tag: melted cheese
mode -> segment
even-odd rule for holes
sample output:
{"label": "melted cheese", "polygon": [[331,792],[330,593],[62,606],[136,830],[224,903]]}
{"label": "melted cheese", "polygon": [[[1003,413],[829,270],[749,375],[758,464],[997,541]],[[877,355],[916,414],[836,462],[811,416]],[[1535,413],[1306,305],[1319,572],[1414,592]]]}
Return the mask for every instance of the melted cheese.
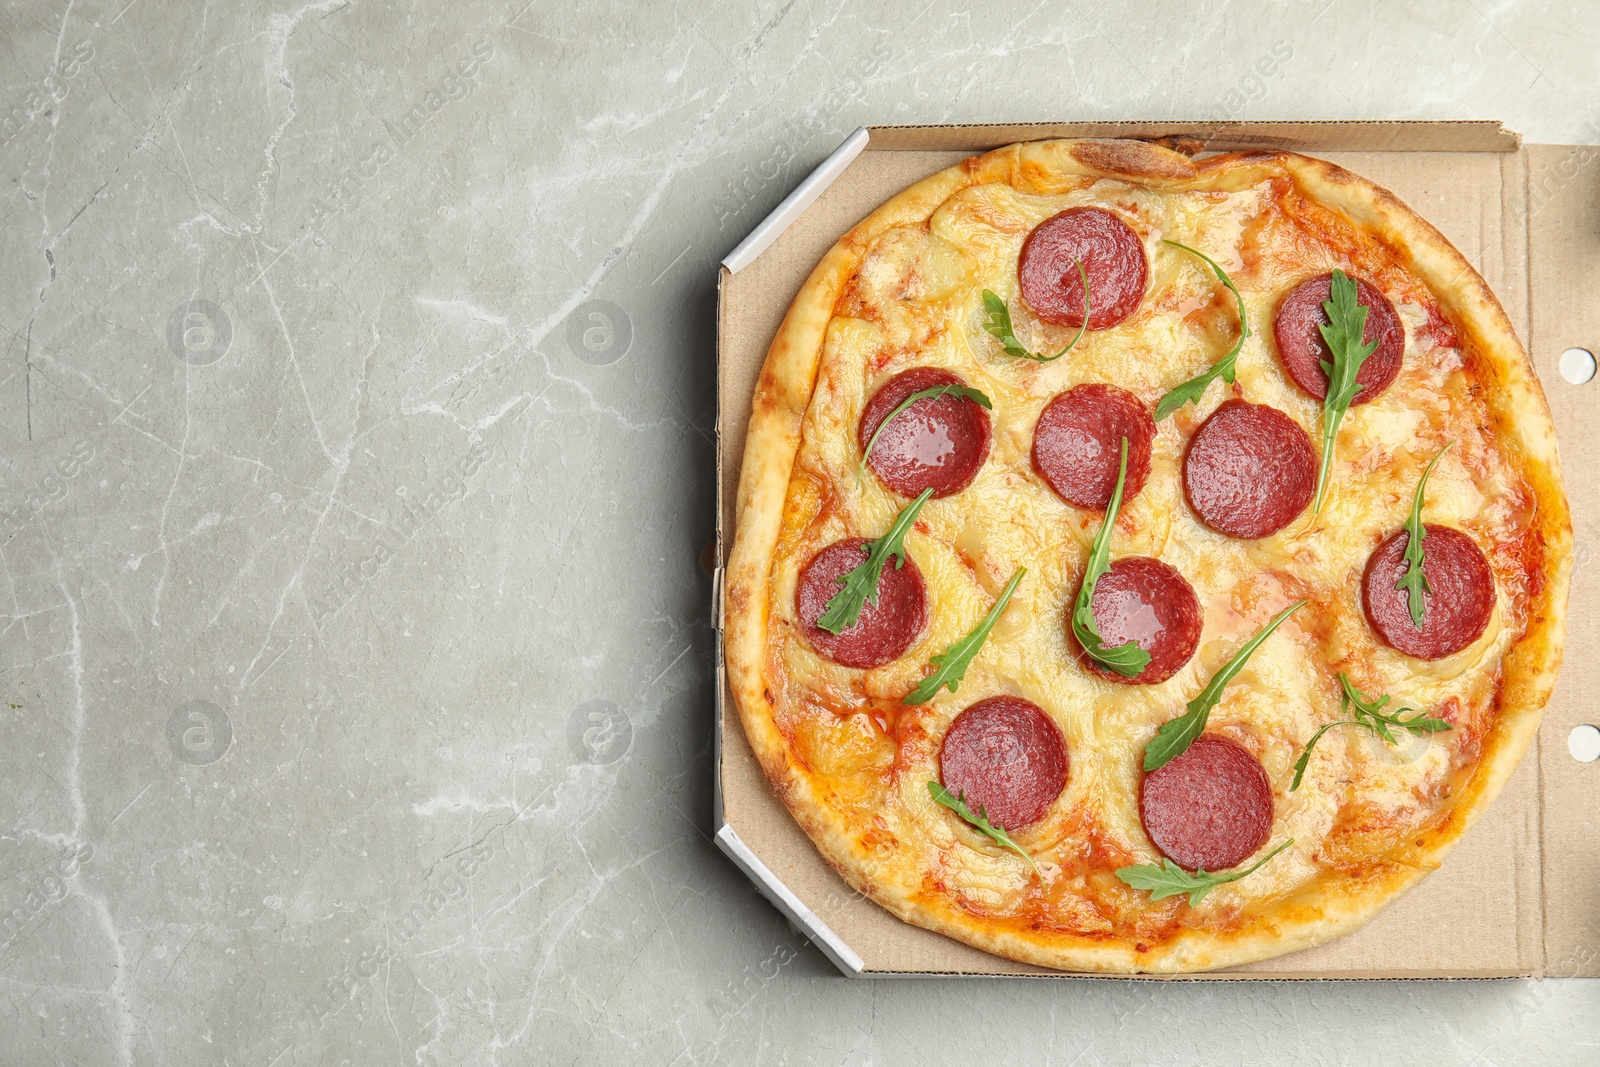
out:
{"label": "melted cheese", "polygon": [[[870,249],[832,319],[791,485],[773,576],[769,654],[777,720],[828,802],[863,828],[863,848],[980,913],[1080,933],[1171,928],[1178,901],[1153,904],[1108,876],[1117,866],[1158,861],[1137,813],[1141,754],[1158,725],[1176,716],[1249,635],[1295,598],[1312,601],[1257,651],[1212,712],[1208,729],[1237,739],[1261,758],[1278,794],[1270,846],[1292,836],[1295,845],[1254,875],[1215,890],[1186,922],[1226,921],[1251,901],[1303,887],[1324,863],[1373,861],[1417,832],[1472,757],[1493,713],[1500,656],[1521,630],[1520,550],[1530,499],[1513,463],[1500,452],[1460,351],[1440,342],[1438,303],[1373,240],[1353,232],[1310,232],[1307,211],[1281,179],[1232,192],[1158,193],[1103,179],[1053,196],[1027,195],[1005,185],[972,186],[947,200],[925,225],[890,230]],[[1033,426],[1048,400],[1078,383],[1105,382],[1130,390],[1152,407],[1166,390],[1210,365],[1230,347],[1237,329],[1232,297],[1199,260],[1161,241],[1168,238],[1205,251],[1223,265],[1242,292],[1252,332],[1238,358],[1236,386],[1214,383],[1203,399],[1160,424],[1145,488],[1123,508],[1111,554],[1157,556],[1184,573],[1203,605],[1204,629],[1197,655],[1165,684],[1126,686],[1094,678],[1069,657],[1064,620],[1100,517],[1065,505],[1031,469]],[[1283,410],[1320,443],[1320,406],[1282,373],[1271,339],[1275,306],[1298,281],[1338,265],[1375,281],[1397,307],[1408,336],[1400,378],[1374,402],[1350,410],[1338,439],[1332,492],[1321,513],[1260,542],[1233,541],[1199,524],[1180,487],[1183,449],[1195,428],[1229,395]],[[917,366],[946,367],[992,398],[993,450],[969,490],[926,505],[907,544],[929,587],[931,624],[899,661],[862,673],[818,656],[799,633],[793,609],[797,573],[814,552],[845,536],[881,536],[906,502],[872,478],[856,486],[857,426],[865,403],[892,375]],[[1457,442],[1429,480],[1426,519],[1467,530],[1485,549],[1498,574],[1499,605],[1483,639],[1436,664],[1413,660],[1376,643],[1359,606],[1360,575],[1374,546],[1404,523],[1420,468],[1449,440]],[[1071,758],[1069,783],[1045,820],[1016,836],[1053,874],[1042,891],[1020,862],[930,802],[940,740],[953,717],[979,698],[1013,693],[1039,704],[1060,728]],[[1019,339],[1033,350],[1060,350],[1077,331],[1034,319],[1017,293],[1016,261],[1025,235],[1044,218],[1079,204],[1112,209],[1143,237],[1151,282],[1138,313],[1113,329],[1089,333],[1069,357],[1044,365],[1010,358],[982,327],[981,290],[990,288],[1009,302]],[[1288,793],[1294,762],[1318,726],[1341,717],[1335,672],[1343,670],[1366,692],[1437,714],[1448,705],[1456,730],[1391,747],[1349,726],[1323,736],[1300,790]],[[1017,566],[1029,572],[962,683],[918,709],[897,706],[936,655],[973,628]]]}

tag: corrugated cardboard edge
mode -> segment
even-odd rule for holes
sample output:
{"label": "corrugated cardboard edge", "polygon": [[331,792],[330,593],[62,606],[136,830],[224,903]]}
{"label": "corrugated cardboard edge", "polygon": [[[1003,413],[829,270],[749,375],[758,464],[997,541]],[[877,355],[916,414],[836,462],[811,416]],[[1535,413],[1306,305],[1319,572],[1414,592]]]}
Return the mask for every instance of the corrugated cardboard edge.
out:
{"label": "corrugated cardboard edge", "polygon": [[[726,668],[724,642],[724,588],[727,547],[723,520],[726,504],[724,497],[724,449],[723,412],[719,386],[714,421],[714,451],[717,475],[715,494],[715,565],[712,576],[710,614],[714,643],[713,730],[712,746],[713,796],[713,833],[719,833],[726,825],[722,780],[723,723],[725,715]],[[724,302],[724,286],[731,273],[724,263],[719,269],[716,312],[717,363],[719,384],[721,379]]]}
{"label": "corrugated cardboard edge", "polygon": [[733,250],[723,259],[722,264],[731,273],[736,273],[772,244],[782,232],[810,206],[868,145],[871,133],[863,126],[853,133],[820,164]]}
{"label": "corrugated cardboard edge", "polygon": [[[1324,152],[1366,151],[1518,152],[1522,139],[1496,122],[1292,123],[1201,125],[1192,123],[1120,123],[1048,124],[859,128],[794,190],[727,258],[719,278],[718,337],[723,337],[723,283],[767,248],[836,180],[863,149],[898,151],[979,151],[1015,141],[1060,136],[1119,136],[1158,140],[1188,138],[1187,149],[1220,150],[1272,147]],[[774,904],[848,977],[993,977],[987,973],[871,970],[759,860],[725,821],[723,808],[721,735],[724,707],[722,628],[722,566],[727,548],[724,528],[722,412],[719,404],[717,427],[718,495],[717,538],[719,553],[713,584],[712,618],[716,635],[717,686],[715,691],[714,792],[718,844]],[[1375,972],[1370,974],[1218,973],[1172,976],[1045,974],[1026,977],[1088,977],[1145,980],[1356,980],[1367,977],[1430,980],[1542,976],[1551,957],[1551,925],[1540,893],[1541,959],[1537,970],[1459,970],[1454,974]],[[1596,973],[1597,954],[1590,951],[1573,967],[1569,950],[1563,974]],[[1529,758],[1545,765],[1536,742]],[[1524,217],[1525,234],[1531,253],[1532,227]],[[1540,774],[1541,815],[1546,791]],[[1542,821],[1538,833],[1543,844],[1548,835]],[[1530,351],[1534,348],[1531,322],[1528,330]],[[1530,317],[1533,289],[1528,286]],[[1549,382],[1553,366],[1542,375]]]}
{"label": "corrugated cardboard edge", "polygon": [[1123,121],[891,126],[871,128],[871,147],[876,150],[983,151],[1019,141],[1064,137],[1134,138],[1157,141],[1173,139],[1196,140],[1205,151],[1272,149],[1336,152],[1399,151],[1474,152],[1515,152],[1521,145],[1521,136],[1496,121],[1450,121],[1408,120],[1373,122],[1325,120],[1302,122]]}
{"label": "corrugated cardboard edge", "polygon": [[851,977],[862,977],[865,965],[861,958],[776,877],[739,837],[731,825],[722,825],[715,835],[716,844],[755,884],[760,892],[844,974]]}

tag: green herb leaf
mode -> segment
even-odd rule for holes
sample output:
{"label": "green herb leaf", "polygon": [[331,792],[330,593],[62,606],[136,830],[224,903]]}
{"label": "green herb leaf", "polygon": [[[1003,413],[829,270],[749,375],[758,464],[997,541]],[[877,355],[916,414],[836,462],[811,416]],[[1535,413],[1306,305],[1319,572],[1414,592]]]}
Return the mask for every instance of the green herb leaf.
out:
{"label": "green herb leaf", "polygon": [[1084,335],[1090,315],[1090,288],[1085,268],[1080,260],[1075,260],[1082,282],[1084,293],[1084,319],[1072,341],[1061,351],[1053,356],[1036,355],[1023,346],[1015,336],[1009,310],[1005,302],[991,290],[983,289],[982,298],[988,318],[983,325],[983,329],[998,339],[1007,355],[1042,363],[1055,361],[1074,349]]}
{"label": "green herb leaf", "polygon": [[1127,471],[1128,441],[1125,436],[1121,440],[1121,455],[1117,480],[1100,529],[1095,537],[1088,559],[1082,584],[1070,619],[1074,635],[1089,657],[1127,678],[1133,678],[1142,672],[1152,657],[1135,642],[1129,641],[1114,648],[1105,647],[1092,612],[1092,599],[1098,581],[1109,568],[1110,541],[1123,496]]}
{"label": "green herb leaf", "polygon": [[1289,838],[1247,869],[1230,873],[1207,874],[1203,869],[1190,873],[1169,859],[1163,859],[1159,865],[1140,865],[1118,869],[1115,873],[1117,878],[1134,888],[1150,890],[1152,901],[1158,901],[1170,896],[1188,893],[1190,907],[1198,906],[1205,896],[1216,886],[1238,880],[1254,872],[1292,844],[1295,839]]}
{"label": "green herb leaf", "polygon": [[1198,257],[1211,267],[1216,276],[1235,297],[1240,324],[1240,332],[1233,347],[1208,370],[1182,383],[1163,396],[1156,409],[1154,420],[1160,422],[1187,403],[1198,403],[1211,382],[1220,376],[1229,385],[1234,384],[1237,358],[1246,339],[1252,335],[1241,294],[1224,270],[1212,259],[1199,251],[1175,241],[1166,240],[1162,242]]}
{"label": "green herb leaf", "polygon": [[[1337,675],[1343,690],[1341,702],[1341,715],[1352,707],[1357,718],[1369,721],[1376,732],[1391,744],[1398,743],[1387,726],[1399,727],[1419,736],[1453,729],[1448,721],[1427,716],[1408,707],[1402,707],[1392,712],[1383,711],[1392,699],[1386,694],[1370,699],[1353,685],[1347,674],[1342,672]],[[1408,711],[1414,712],[1409,716],[1403,715]]]}
{"label": "green herb leaf", "polygon": [[1163,724],[1144,751],[1143,769],[1147,772],[1157,770],[1184,752],[1204,730],[1211,711],[1219,701],[1224,688],[1243,668],[1251,656],[1279,625],[1307,602],[1302,599],[1282,611],[1257,632],[1212,678],[1200,694],[1188,702],[1185,714]]}
{"label": "green herb leaf", "polygon": [[1409,612],[1415,628],[1422,630],[1425,612],[1424,593],[1432,591],[1424,572],[1424,554],[1423,541],[1427,533],[1421,518],[1426,484],[1430,474],[1451,443],[1447,443],[1426,467],[1419,479],[1409,517],[1405,527],[1408,535],[1405,557],[1408,568],[1394,588],[1407,590]]}
{"label": "green herb leaf", "polygon": [[1211,382],[1220,376],[1228,384],[1234,383],[1235,365],[1233,358],[1225,357],[1205,372],[1182,383],[1164,395],[1156,408],[1155,421],[1162,421],[1175,411],[1189,403],[1198,404]]}
{"label": "green herb leaf", "polygon": [[1294,777],[1291,785],[1290,792],[1297,791],[1308,768],[1310,756],[1314,747],[1324,734],[1334,727],[1342,725],[1354,725],[1361,726],[1371,729],[1363,720],[1340,720],[1326,724],[1315,732],[1294,765]]}
{"label": "green herb leaf", "polygon": [[1333,359],[1319,361],[1330,382],[1323,403],[1323,453],[1312,511],[1313,516],[1319,512],[1326,495],[1339,426],[1360,387],[1356,379],[1362,365],[1377,347],[1377,342],[1362,344],[1368,313],[1367,307],[1359,303],[1357,286],[1341,269],[1332,271],[1331,297],[1321,305],[1331,321],[1318,327]]}
{"label": "green herb leaf", "polygon": [[1370,699],[1353,685],[1347,674],[1340,672],[1337,676],[1342,688],[1340,715],[1347,715],[1354,709],[1354,717],[1325,724],[1313,735],[1295,765],[1295,773],[1290,791],[1296,791],[1301,785],[1313,747],[1328,730],[1341,725],[1355,725],[1365,728],[1392,745],[1399,743],[1390,727],[1397,727],[1420,737],[1453,728],[1448,721],[1432,717],[1408,707],[1402,707],[1392,712],[1383,711],[1392,699],[1386,694]]}
{"label": "green herb leaf", "polygon": [[952,795],[940,782],[928,781],[929,793],[935,802],[955,812],[958,816],[1003,847],[1012,851],[1025,860],[1033,871],[1042,878],[1042,873],[1027,851],[1015,842],[1003,828],[990,824],[982,807],[976,815],[969,809],[964,800],[964,793],[960,796]]}
{"label": "green herb leaf", "polygon": [[955,383],[948,383],[912,393],[893,409],[879,424],[870,438],[857,466],[856,477],[858,489],[864,482],[867,460],[877,440],[889,423],[919,400],[926,399],[936,400],[946,395],[969,399],[988,410],[992,410],[992,404],[989,398],[979,390]]}
{"label": "green herb leaf", "polygon": [[944,653],[933,656],[929,662],[938,669],[926,678],[901,701],[905,704],[918,704],[926,702],[947,686],[950,692],[955,693],[970,663],[981,648],[1012,596],[1025,573],[1025,568],[1019,567],[1016,571],[987,615],[971,632],[948,648]]}
{"label": "green herb leaf", "polygon": [[922,507],[932,495],[933,489],[928,488],[900,513],[887,533],[869,544],[867,558],[859,565],[836,580],[844,587],[832,597],[817,624],[822,629],[837,634],[856,624],[864,606],[869,601],[876,605],[878,598],[878,584],[885,566],[892,556],[897,570],[903,565],[905,557],[904,540]]}

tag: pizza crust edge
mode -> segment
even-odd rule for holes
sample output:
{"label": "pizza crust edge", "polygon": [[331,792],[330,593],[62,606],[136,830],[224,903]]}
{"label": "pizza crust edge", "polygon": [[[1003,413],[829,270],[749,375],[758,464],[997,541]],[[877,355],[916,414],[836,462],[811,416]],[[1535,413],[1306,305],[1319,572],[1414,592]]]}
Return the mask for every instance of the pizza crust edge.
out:
{"label": "pizza crust edge", "polygon": [[[1553,426],[1541,386],[1502,306],[1477,271],[1444,236],[1385,189],[1327,161],[1288,152],[1240,152],[1195,161],[1148,143],[1124,140],[1058,140],[1011,145],[963,161],[905,188],[849,231],[825,254],[797,294],[772,342],[755,390],[737,496],[735,540],[728,564],[724,610],[725,653],[729,683],[748,739],[776,793],[831,866],[853,887],[902,919],[1011,959],[1055,969],[1123,973],[1180,973],[1243,965],[1327,942],[1355,929],[1430,870],[1493,802],[1535,736],[1562,657],[1572,535]],[[1544,580],[1528,611],[1527,630],[1502,659],[1501,710],[1472,776],[1449,808],[1452,814],[1376,876],[1324,882],[1313,907],[1292,898],[1267,908],[1239,932],[1188,930],[1150,952],[1110,937],[1061,949],[951,906],[861,877],[863,853],[839,818],[818,800],[773,720],[764,694],[770,573],[804,417],[815,386],[825,331],[840,295],[874,240],[892,227],[925,221],[946,199],[968,186],[1000,181],[1040,188],[1093,176],[1129,180],[1154,188],[1255,181],[1272,173],[1287,174],[1317,201],[1337,207],[1389,245],[1450,313],[1464,343],[1501,385],[1490,402],[1501,441],[1518,449],[1537,506],[1533,524],[1544,547],[1536,565]]]}

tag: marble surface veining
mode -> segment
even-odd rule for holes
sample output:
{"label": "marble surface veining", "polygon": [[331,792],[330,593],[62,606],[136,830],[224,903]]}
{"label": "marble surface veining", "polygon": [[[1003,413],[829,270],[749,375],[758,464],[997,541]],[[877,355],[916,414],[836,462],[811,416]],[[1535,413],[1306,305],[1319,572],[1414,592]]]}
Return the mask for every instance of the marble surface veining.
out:
{"label": "marble surface veining", "polygon": [[0,1064],[692,1064],[1599,1062],[1596,981],[1291,984],[842,980],[710,845],[710,583],[697,561],[712,531],[714,264],[857,124],[1073,118],[1500,118],[1535,141],[1600,142],[1600,8],[1577,2],[1058,3],[1008,8],[952,2],[587,3],[16,0],[0,13],[0,915]]}

